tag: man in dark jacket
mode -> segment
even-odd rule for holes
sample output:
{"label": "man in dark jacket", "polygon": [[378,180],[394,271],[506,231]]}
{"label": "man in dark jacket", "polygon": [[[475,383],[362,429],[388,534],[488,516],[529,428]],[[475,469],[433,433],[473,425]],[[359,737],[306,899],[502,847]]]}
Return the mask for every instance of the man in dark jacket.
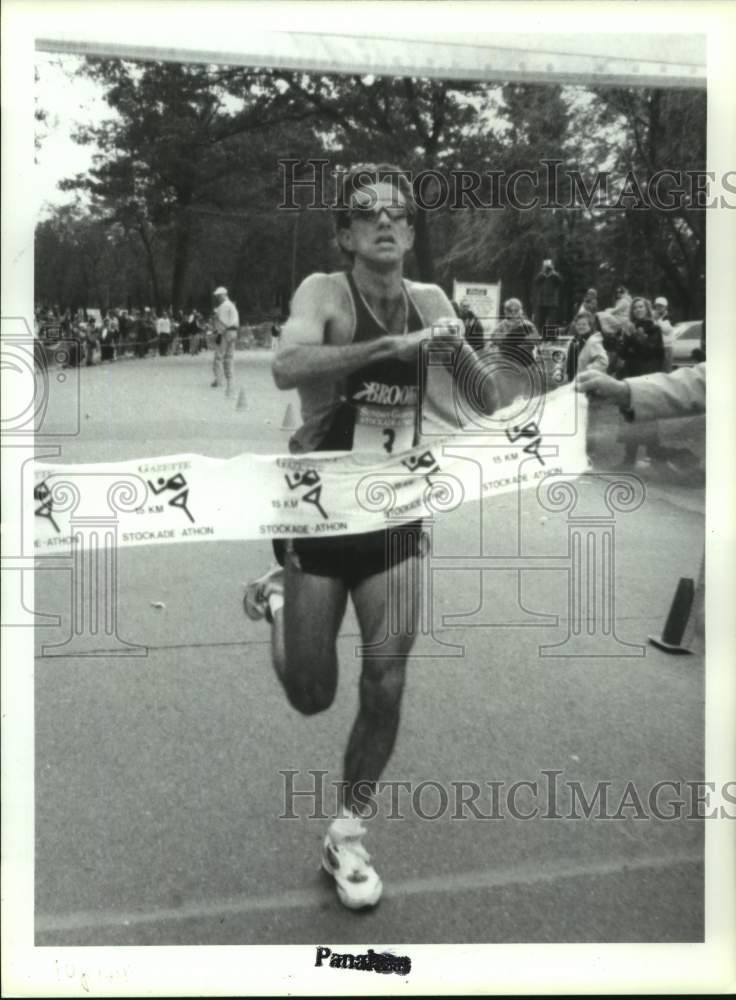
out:
{"label": "man in dark jacket", "polygon": [[[544,259],[542,269],[535,279],[535,312],[534,316],[537,329],[541,332],[543,337],[554,335],[554,329],[558,323],[560,297],[561,277],[555,269],[551,259]],[[549,327],[554,328],[547,333]]]}
{"label": "man in dark jacket", "polygon": [[181,350],[183,354],[189,354],[192,349],[192,338],[197,335],[198,329],[194,311],[192,309],[181,322],[180,327],[180,336]]}
{"label": "man in dark jacket", "polygon": [[469,345],[478,353],[484,347],[485,341],[482,321],[478,318],[471,308],[468,300],[463,300],[459,308],[459,318],[463,321],[465,338]]}

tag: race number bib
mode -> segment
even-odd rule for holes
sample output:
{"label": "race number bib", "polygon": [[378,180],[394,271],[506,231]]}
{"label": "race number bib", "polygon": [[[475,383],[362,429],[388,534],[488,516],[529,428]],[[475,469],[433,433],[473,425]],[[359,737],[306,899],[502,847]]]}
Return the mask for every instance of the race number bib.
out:
{"label": "race number bib", "polygon": [[392,455],[410,450],[414,446],[415,430],[415,407],[368,406],[358,407],[355,418],[353,441],[353,450],[364,452],[374,452]]}

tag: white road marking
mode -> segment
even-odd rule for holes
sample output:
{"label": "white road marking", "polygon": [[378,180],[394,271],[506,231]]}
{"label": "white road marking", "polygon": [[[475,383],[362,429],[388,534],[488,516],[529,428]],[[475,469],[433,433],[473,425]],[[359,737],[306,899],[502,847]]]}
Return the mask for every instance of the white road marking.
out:
{"label": "white road marking", "polygon": [[[544,869],[531,865],[510,866],[500,871],[484,870],[400,881],[387,886],[383,900],[420,895],[502,888],[517,885],[531,885],[537,883],[552,883],[568,879],[620,875],[628,872],[657,871],[680,865],[703,865],[703,858],[701,854],[686,853],[626,860],[604,861],[586,864],[570,863]],[[35,924],[36,933],[54,933],[83,929],[129,927],[192,920],[212,919],[256,913],[317,907],[321,895],[313,888],[260,897],[244,895],[210,901],[192,901],[181,906],[156,909],[144,912],[84,911],[63,915],[38,915]]]}

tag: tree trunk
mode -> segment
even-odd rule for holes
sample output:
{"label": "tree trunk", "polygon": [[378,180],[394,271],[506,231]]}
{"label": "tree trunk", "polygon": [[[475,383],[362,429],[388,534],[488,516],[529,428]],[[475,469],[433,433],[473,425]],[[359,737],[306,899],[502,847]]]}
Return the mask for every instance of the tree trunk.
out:
{"label": "tree trunk", "polygon": [[689,287],[688,318],[699,319],[705,317],[705,281],[704,277],[705,267],[705,239],[697,243],[691,268],[688,276],[689,280]]}
{"label": "tree trunk", "polygon": [[297,212],[295,216],[292,232],[291,265],[291,275],[290,284],[291,296],[293,296],[296,286],[296,275],[300,217],[301,213]]}
{"label": "tree trunk", "polygon": [[153,295],[154,301],[153,305],[157,312],[161,309],[160,285],[152,245],[148,234],[145,227],[145,223],[141,223],[138,228],[146,253],[146,257]]}
{"label": "tree trunk", "polygon": [[190,215],[185,206],[180,212],[175,229],[175,239],[174,262],[171,299],[172,306],[175,315],[183,308],[191,256],[191,239],[192,233]]}

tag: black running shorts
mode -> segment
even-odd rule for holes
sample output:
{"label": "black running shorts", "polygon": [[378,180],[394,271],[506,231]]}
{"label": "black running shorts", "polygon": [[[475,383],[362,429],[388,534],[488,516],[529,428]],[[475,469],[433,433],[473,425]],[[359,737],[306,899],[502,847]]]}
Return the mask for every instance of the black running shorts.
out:
{"label": "black running shorts", "polygon": [[359,534],[306,539],[274,540],[273,545],[275,556],[280,565],[284,566],[288,548],[295,554],[302,571],[314,575],[342,579],[350,590],[369,577],[384,572],[409,558],[423,556],[427,551],[429,539],[423,529],[422,520],[399,524],[380,531]]}

